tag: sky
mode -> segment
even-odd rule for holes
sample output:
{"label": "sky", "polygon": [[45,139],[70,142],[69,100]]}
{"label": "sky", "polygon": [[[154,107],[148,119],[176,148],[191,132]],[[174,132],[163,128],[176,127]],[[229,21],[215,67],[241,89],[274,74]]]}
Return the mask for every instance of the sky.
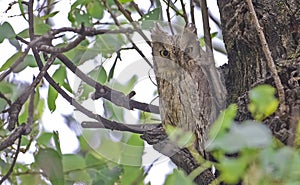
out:
{"label": "sky", "polygon": [[[135,99],[143,102],[150,103],[153,99],[153,93],[156,87],[149,79],[149,76],[154,79],[153,73],[149,67],[145,62],[140,62],[143,60],[136,52],[128,51],[124,51],[122,54],[122,65],[117,65],[115,72],[115,75],[118,80],[125,82],[134,71],[139,76],[138,81],[134,89],[136,92]],[[71,153],[77,150],[79,144],[76,138],[76,133],[70,130],[64,122],[65,121],[61,114],[67,115],[73,113],[73,107],[68,104],[60,95],[56,101],[59,102],[59,106],[57,106],[57,110],[52,113],[46,108],[42,119],[44,130],[51,132],[56,129],[60,134],[61,147],[63,153]],[[155,160],[159,159],[152,168],[146,180],[146,181],[150,180],[153,185],[158,185],[163,184],[165,175],[172,172],[174,165],[170,163],[169,159],[163,156],[154,150],[150,146],[146,145],[145,155],[143,157],[143,163],[147,166],[151,164]],[[21,16],[8,17],[12,15],[18,14],[18,6],[13,6],[12,10],[7,13],[4,12],[11,1],[5,0],[0,0],[0,22],[1,24],[6,21],[12,25],[16,33],[20,32],[28,26]],[[68,0],[62,0],[55,6],[55,10],[60,12],[56,15],[55,28],[71,26],[67,19],[67,15],[72,1]],[[13,54],[16,52],[14,47],[10,45],[6,40],[4,43],[0,43],[0,51],[6,51],[4,52],[0,52],[0,66]],[[32,76],[38,74],[38,69],[27,69],[21,74],[16,75],[17,79],[30,81],[33,78],[28,78],[28,73]],[[150,60],[151,58],[151,48],[147,47],[140,37],[135,37],[139,47],[143,48],[143,53],[145,53]],[[101,102],[97,101],[96,103],[89,100],[84,104],[100,113],[103,112]],[[219,12],[217,7],[216,0],[208,0],[208,5],[211,12],[219,19]],[[125,120],[130,120],[130,122],[138,123],[138,118],[137,111],[131,112],[127,111],[125,115]],[[227,61],[226,55],[214,52],[217,65],[220,65]],[[20,153],[20,160],[26,159],[26,163],[29,163],[33,161],[32,152],[27,154]],[[73,74],[69,72],[68,75],[69,83],[74,85],[78,82]],[[104,67],[109,70],[112,64],[112,61],[108,61],[104,63]],[[211,32],[219,31],[215,25],[211,23]],[[47,89],[42,89],[41,94],[45,99],[47,95]],[[221,41],[217,39],[213,39],[213,43],[222,45]],[[54,72],[57,68],[51,67],[49,71],[50,74]],[[140,4],[146,0],[138,0],[137,3]],[[33,153],[34,148],[30,149]],[[115,60],[113,56],[111,60]],[[145,89],[149,89],[146,92]],[[76,118],[80,119],[79,116]],[[85,68],[85,66],[80,67]]]}

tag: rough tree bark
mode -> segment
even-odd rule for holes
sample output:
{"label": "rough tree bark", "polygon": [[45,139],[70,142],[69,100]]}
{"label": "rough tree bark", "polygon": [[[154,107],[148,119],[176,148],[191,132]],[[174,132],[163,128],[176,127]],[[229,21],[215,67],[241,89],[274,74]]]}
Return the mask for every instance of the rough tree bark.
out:
{"label": "rough tree bark", "polygon": [[[296,0],[252,0],[260,25],[263,29],[268,44],[286,94],[285,102],[287,106],[287,109],[282,115],[277,112],[270,118],[264,121],[271,129],[273,133],[278,139],[284,143],[292,146],[294,142],[297,119],[300,115],[300,54],[300,1]],[[218,0],[218,4],[220,11],[224,41],[228,54],[228,64],[225,68],[227,72],[225,75],[226,86],[228,91],[227,103],[238,103],[239,107],[239,113],[237,119],[240,121],[250,118],[250,114],[247,110],[248,97],[246,92],[254,86],[263,83],[274,85],[274,81],[271,75],[265,59],[259,39],[250,15],[248,7],[244,0]]]}

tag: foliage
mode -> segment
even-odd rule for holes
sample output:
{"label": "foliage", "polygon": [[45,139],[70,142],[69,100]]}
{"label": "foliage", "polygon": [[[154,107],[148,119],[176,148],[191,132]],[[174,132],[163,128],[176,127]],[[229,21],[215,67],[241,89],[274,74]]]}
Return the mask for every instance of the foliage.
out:
{"label": "foliage", "polygon": [[273,106],[277,106],[277,100],[271,95],[274,95],[274,88],[267,85],[261,85],[250,90],[250,101],[249,107],[255,107],[255,111],[252,112],[253,117],[258,120],[247,120],[237,124],[234,120],[237,110],[235,105],[230,106],[220,115],[218,119],[214,124],[210,132],[211,141],[208,147],[214,157],[219,162],[214,164],[216,169],[220,171],[220,175],[219,180],[229,184],[235,184],[241,181],[244,184],[297,184],[299,181],[299,175],[298,173],[300,161],[300,155],[299,151],[287,146],[283,146],[277,142],[272,137],[271,131],[266,126],[259,122],[262,118],[262,115],[270,115],[277,109]]}

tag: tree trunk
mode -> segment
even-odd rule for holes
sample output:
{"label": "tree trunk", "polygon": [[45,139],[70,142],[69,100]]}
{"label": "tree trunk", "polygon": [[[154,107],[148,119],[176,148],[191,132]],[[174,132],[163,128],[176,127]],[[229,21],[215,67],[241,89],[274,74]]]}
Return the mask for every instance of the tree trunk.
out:
{"label": "tree trunk", "polygon": [[[268,119],[264,121],[271,129],[274,135],[284,143],[293,146],[297,121],[299,117],[300,103],[300,42],[300,0],[252,0],[260,25],[263,29],[268,44],[286,94],[285,102],[287,106],[287,111],[283,114],[276,113]],[[270,84],[274,86],[274,82],[267,64],[258,35],[253,23],[246,3],[242,0],[218,0],[218,4],[220,11],[224,41],[228,54],[227,74],[225,76],[226,85],[228,92],[227,103],[238,103],[239,107],[239,113],[237,119],[240,121],[251,118],[247,110],[248,96],[247,91],[256,85],[264,83]]]}

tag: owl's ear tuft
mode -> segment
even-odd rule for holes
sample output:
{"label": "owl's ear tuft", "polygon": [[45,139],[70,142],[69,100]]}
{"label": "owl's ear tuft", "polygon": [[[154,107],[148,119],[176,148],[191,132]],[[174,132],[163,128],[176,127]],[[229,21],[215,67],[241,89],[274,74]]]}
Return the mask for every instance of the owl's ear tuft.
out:
{"label": "owl's ear tuft", "polygon": [[163,28],[157,23],[155,24],[154,25],[154,26],[151,31],[151,37],[153,42],[161,42],[163,39],[164,35],[168,35],[167,34],[164,30],[163,32]]}
{"label": "owl's ear tuft", "polygon": [[186,32],[186,31],[196,34],[197,32],[195,25],[191,23],[190,23],[188,24],[187,24],[184,31]]}

